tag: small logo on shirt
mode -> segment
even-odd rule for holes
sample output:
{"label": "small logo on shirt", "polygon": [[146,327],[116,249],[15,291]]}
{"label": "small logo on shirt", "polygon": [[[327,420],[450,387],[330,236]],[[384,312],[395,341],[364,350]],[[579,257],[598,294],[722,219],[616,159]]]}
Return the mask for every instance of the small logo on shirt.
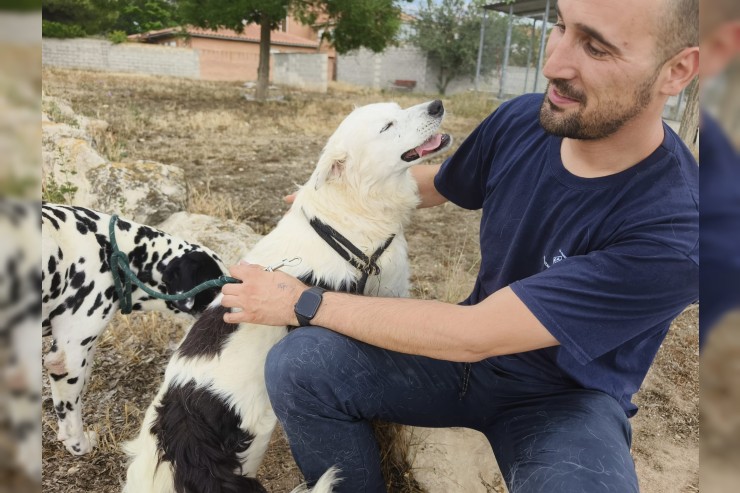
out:
{"label": "small logo on shirt", "polygon": [[555,255],[552,259],[552,263],[548,263],[546,256],[543,256],[543,261],[546,268],[549,268],[556,263],[557,263],[567,258],[567,256],[561,251],[563,250],[559,250],[559,255]]}

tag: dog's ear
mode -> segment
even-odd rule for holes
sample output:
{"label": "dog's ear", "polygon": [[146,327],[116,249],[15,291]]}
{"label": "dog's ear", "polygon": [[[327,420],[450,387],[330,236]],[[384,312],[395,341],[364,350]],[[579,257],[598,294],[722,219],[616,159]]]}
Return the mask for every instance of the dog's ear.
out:
{"label": "dog's ear", "polygon": [[320,158],[314,174],[314,188],[317,189],[329,181],[340,179],[344,174],[347,157],[347,154],[343,152],[335,153],[330,153],[325,151]]}

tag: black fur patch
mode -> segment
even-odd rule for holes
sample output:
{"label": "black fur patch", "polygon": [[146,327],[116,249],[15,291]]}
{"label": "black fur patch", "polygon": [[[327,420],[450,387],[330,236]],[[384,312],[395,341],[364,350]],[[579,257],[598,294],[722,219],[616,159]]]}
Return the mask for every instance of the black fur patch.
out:
{"label": "black fur patch", "polygon": [[230,335],[238,329],[238,324],[232,324],[224,322],[223,316],[230,309],[220,306],[205,311],[189,331],[178,350],[180,356],[193,358],[202,356],[213,357],[220,355],[223,345],[228,337]]}
{"label": "black fur patch", "polygon": [[131,223],[123,219],[119,218],[116,224],[118,228],[122,231],[129,231],[131,228]]}
{"label": "black fur patch", "polygon": [[[223,273],[217,262],[209,255],[201,250],[183,254],[177,258],[173,258],[167,265],[162,278],[169,294],[186,292],[206,281],[219,278]],[[200,292],[195,296],[192,308],[187,309],[184,301],[175,302],[175,306],[186,313],[197,314],[203,312],[219,292],[219,288],[213,288]]]}
{"label": "black fur patch", "polygon": [[42,217],[48,221],[54,228],[54,229],[59,230],[59,224],[57,220],[50,215],[46,213],[46,209],[45,208],[43,213],[42,211]]}
{"label": "black fur patch", "polygon": [[80,344],[81,346],[85,346],[94,341],[97,337],[98,336],[91,336],[82,340]]}
{"label": "black fur patch", "polygon": [[94,281],[91,281],[89,285],[84,286],[76,291],[74,295],[70,296],[66,299],[65,304],[68,309],[71,309],[73,314],[78,310],[87,298],[94,288]]}
{"label": "black fur patch", "polygon": [[103,295],[99,291],[94,302],[93,306],[88,310],[87,315],[89,317],[100,307],[101,307],[103,303],[103,298],[102,300]]}
{"label": "black fur patch", "polygon": [[190,382],[184,386],[170,387],[163,397],[160,405],[156,407],[156,417],[150,431],[156,437],[159,448],[159,462],[165,461],[172,463],[175,491],[179,493],[267,493],[257,479],[245,477],[238,473],[241,464],[238,455],[246,452],[255,437],[239,428],[241,419],[237,413],[209,391]]}
{"label": "black fur patch", "polygon": [[137,231],[137,234],[135,235],[134,242],[136,244],[140,244],[141,240],[145,238],[151,240],[165,235],[162,232],[145,226],[141,226]]}
{"label": "black fur patch", "polygon": [[45,210],[48,210],[53,214],[61,221],[66,221],[66,214],[62,211],[56,208],[51,207],[49,208],[45,208]]}

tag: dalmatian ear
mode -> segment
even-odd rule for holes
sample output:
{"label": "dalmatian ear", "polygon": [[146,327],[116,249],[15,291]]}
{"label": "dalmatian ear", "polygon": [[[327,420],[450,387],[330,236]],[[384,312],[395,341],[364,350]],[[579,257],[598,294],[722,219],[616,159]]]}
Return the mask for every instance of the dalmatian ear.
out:
{"label": "dalmatian ear", "polygon": [[343,151],[333,152],[329,152],[325,149],[320,158],[313,176],[314,188],[317,189],[328,182],[341,179],[344,175],[347,158],[347,153]]}

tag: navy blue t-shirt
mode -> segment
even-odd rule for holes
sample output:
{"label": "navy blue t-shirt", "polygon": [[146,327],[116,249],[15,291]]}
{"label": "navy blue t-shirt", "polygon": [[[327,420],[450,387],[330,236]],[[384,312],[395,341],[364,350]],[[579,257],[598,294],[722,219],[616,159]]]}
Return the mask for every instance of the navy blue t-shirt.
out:
{"label": "navy blue t-shirt", "polygon": [[716,326],[726,312],[740,306],[740,158],[720,127],[710,116],[705,114],[702,119],[700,137],[701,148],[700,152],[701,168],[700,193],[705,196],[701,208],[701,256],[700,307],[700,342],[704,342],[710,330]]}
{"label": "navy blue t-shirt", "polygon": [[698,299],[699,279],[698,256],[699,224],[698,199],[698,167],[691,153],[667,125],[662,145],[645,160],[618,174],[591,179],[575,176],[563,166],[560,151],[562,139],[544,132],[538,117],[542,94],[522,96],[502,105],[469,136],[454,155],[444,163],[434,181],[438,191],[455,204],[468,209],[483,209],[480,231],[481,266],[473,291],[464,304],[475,304],[508,285],[559,342],[560,346],[490,359],[499,367],[510,372],[528,374],[547,381],[565,381],[611,394],[631,417],[637,409],[630,399],[639,388],[667,332],[670,322],[689,304]]}

